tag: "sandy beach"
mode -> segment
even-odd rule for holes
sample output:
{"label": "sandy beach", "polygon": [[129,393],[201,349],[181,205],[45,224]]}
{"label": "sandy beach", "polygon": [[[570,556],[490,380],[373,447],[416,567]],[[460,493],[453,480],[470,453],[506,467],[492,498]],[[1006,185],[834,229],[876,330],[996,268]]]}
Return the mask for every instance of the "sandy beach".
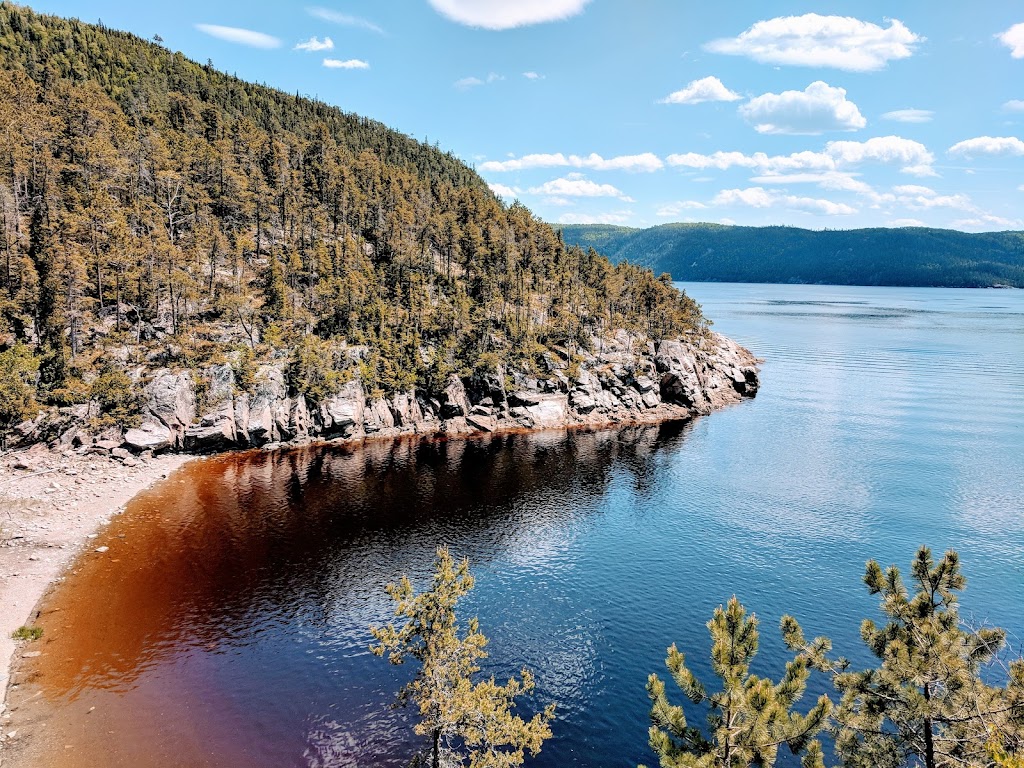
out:
{"label": "sandy beach", "polygon": [[77,554],[87,548],[99,529],[114,516],[137,494],[195,457],[175,454],[122,461],[108,456],[53,452],[42,445],[28,450],[0,455],[0,690],[4,694],[0,706],[0,764],[3,760],[4,745],[18,738],[7,709],[7,694],[10,686],[18,683],[10,680],[10,667],[15,654],[33,654],[32,642],[18,643],[10,636],[18,627],[31,623],[36,606],[50,585],[58,582]]}

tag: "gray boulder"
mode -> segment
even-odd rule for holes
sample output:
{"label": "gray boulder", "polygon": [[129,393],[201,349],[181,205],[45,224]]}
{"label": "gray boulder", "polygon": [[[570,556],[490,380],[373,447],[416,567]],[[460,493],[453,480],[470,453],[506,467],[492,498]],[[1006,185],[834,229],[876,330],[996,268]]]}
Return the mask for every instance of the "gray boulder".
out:
{"label": "gray boulder", "polygon": [[146,451],[157,452],[165,450],[172,446],[174,437],[170,429],[164,425],[157,422],[149,421],[137,428],[126,430],[124,437],[124,444],[131,450],[138,453]]}

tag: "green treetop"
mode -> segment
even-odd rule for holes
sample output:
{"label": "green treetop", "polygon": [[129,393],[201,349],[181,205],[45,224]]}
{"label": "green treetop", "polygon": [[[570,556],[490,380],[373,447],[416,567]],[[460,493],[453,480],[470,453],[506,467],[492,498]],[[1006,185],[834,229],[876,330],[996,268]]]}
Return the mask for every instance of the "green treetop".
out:
{"label": "green treetop", "polygon": [[814,737],[824,726],[831,707],[829,699],[823,695],[805,716],[791,711],[804,692],[811,668],[802,654],[787,663],[783,679],[778,683],[750,674],[750,664],[759,649],[758,619],[753,615],[748,618],[744,608],[734,596],[725,608],[719,606],[707,625],[712,639],[712,668],[723,684],[720,691],[709,693],[685,665],[685,656],[673,644],[668,650],[666,665],[676,683],[691,702],[708,705],[709,739],[699,728],[689,725],[682,707],[669,702],[663,681],[655,674],[650,675],[647,688],[652,704],[649,740],[663,768],[744,768],[753,764],[770,768],[774,765],[780,745],[786,744],[794,754],[804,753],[803,764],[806,768],[822,765],[821,747]]}
{"label": "green treetop", "polygon": [[456,615],[457,602],[475,585],[466,559],[457,565],[446,548],[438,548],[432,588],[417,594],[407,576],[386,589],[396,603],[395,614],[404,624],[370,628],[378,643],[370,648],[377,656],[387,653],[391,664],[401,664],[410,659],[420,665],[413,679],[400,690],[398,704],[414,704],[420,717],[414,732],[431,740],[427,756],[432,767],[468,765],[472,768],[510,768],[523,764],[527,750],[535,756],[551,733],[549,724],[555,713],[553,704],[527,721],[513,713],[516,697],[532,691],[534,684],[531,674],[524,669],[519,680],[513,678],[500,686],[493,678],[475,681],[480,661],[487,657],[485,635],[481,632],[476,618],[470,619],[463,633]]}
{"label": "green treetop", "polygon": [[880,596],[882,612],[891,620],[881,627],[866,619],[861,626],[861,637],[880,663],[876,668],[858,672],[841,671],[835,678],[843,697],[836,713],[836,750],[844,765],[854,768],[891,768],[918,760],[925,768],[992,765],[991,752],[1020,751],[1024,737],[1024,660],[1018,659],[1010,665],[1007,686],[1000,688],[985,683],[980,674],[983,665],[992,661],[1005,644],[1005,631],[994,628],[968,629],[960,619],[957,595],[966,585],[957,553],[949,550],[937,564],[927,546],[920,548],[911,566],[913,595],[894,565],[883,571],[876,561],[868,561],[864,580],[871,594]]}

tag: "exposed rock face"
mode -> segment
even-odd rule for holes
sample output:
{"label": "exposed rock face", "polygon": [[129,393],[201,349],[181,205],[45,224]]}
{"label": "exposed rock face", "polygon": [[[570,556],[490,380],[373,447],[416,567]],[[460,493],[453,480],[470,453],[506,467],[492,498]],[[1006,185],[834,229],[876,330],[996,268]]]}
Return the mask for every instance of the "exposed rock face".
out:
{"label": "exposed rock face", "polygon": [[352,380],[320,403],[288,390],[282,365],[262,365],[249,392],[240,391],[230,365],[214,365],[199,374],[206,385],[201,407],[197,402],[193,372],[157,370],[145,388],[142,425],[123,434],[88,435],[85,410],[64,409],[20,426],[14,431],[26,441],[45,439],[66,447],[105,452],[126,449],[135,453],[177,450],[201,452],[306,441],[317,437],[355,439],[369,435],[456,434],[520,428],[537,429],[678,419],[706,413],[756,394],[759,384],[756,360],[749,351],[715,332],[692,342],[665,340],[655,343],[645,337],[620,331],[611,337],[591,339],[590,351],[557,349],[544,357],[543,374],[501,370],[478,375],[465,382],[454,374],[436,398],[412,390],[370,400],[360,380]]}
{"label": "exposed rock face", "polygon": [[172,372],[162,368],[155,373],[152,380],[145,390],[146,405],[143,421],[148,416],[167,427],[171,434],[171,448],[185,448],[185,431],[196,419],[196,401],[192,378],[190,372]]}

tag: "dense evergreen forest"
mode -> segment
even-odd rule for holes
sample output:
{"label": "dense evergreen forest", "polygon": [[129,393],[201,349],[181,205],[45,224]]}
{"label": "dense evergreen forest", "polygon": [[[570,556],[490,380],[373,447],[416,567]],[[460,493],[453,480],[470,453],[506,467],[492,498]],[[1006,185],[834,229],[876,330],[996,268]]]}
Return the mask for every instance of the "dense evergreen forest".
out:
{"label": "dense evergreen forest", "polygon": [[612,264],[592,250],[566,246],[555,231],[518,204],[505,208],[476,173],[456,158],[375,122],[316,101],[241,81],[129,34],[0,4],[0,249],[0,372],[4,419],[9,424],[30,413],[36,402],[63,406],[92,400],[104,411],[131,410],[131,394],[148,364],[198,369],[212,362],[235,361],[243,384],[254,361],[292,356],[290,386],[313,395],[358,375],[369,393],[438,388],[447,378],[506,365],[532,366],[552,345],[573,349],[612,329],[623,328],[661,338],[700,333],[706,325],[697,305],[645,268]]}
{"label": "dense evergreen forest", "polygon": [[577,225],[560,227],[567,244],[594,247],[615,261],[628,260],[672,275],[674,280],[695,281],[856,285],[968,287],[1010,286],[1024,289],[1024,232],[972,233],[926,228],[870,229],[813,231],[790,227],[747,227],[710,224],[670,224],[644,229],[602,225]]}

